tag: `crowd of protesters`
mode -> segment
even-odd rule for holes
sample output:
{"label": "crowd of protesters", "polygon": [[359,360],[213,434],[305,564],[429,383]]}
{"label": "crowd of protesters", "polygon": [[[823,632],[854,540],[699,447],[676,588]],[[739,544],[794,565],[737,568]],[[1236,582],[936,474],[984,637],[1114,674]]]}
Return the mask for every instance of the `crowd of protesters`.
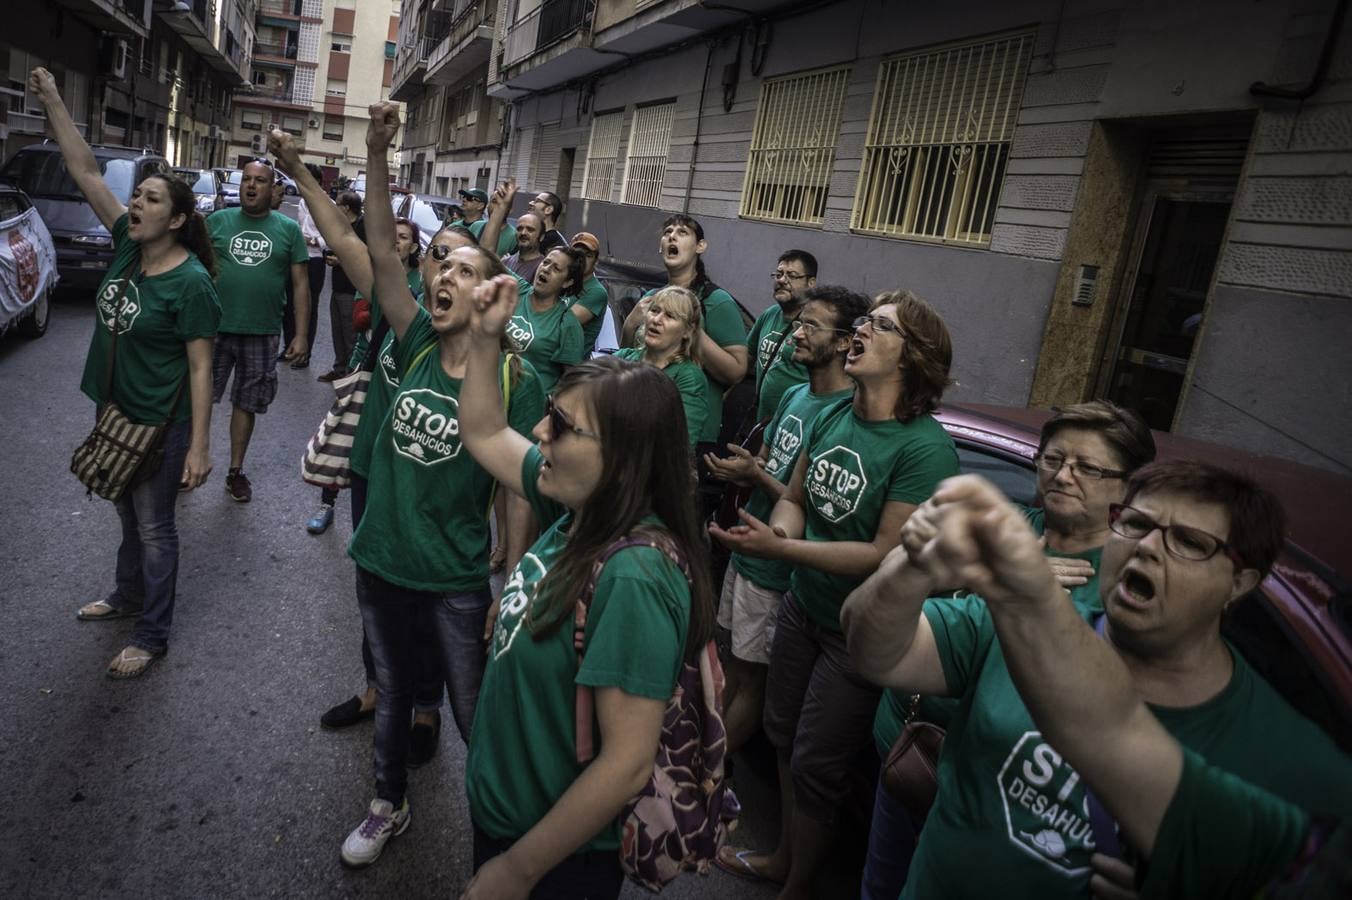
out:
{"label": "crowd of protesters", "polygon": [[[698,220],[673,214],[656,237],[668,284],[644,297],[622,324],[618,353],[590,358],[608,304],[594,272],[602,241],[588,232],[562,237],[563,201],[545,190],[510,228],[515,185],[462,192],[465,217],[426,237],[391,211],[388,156],[400,124],[394,103],[370,108],[367,196],[330,199],[288,135],[274,130],[269,148],[302,193],[301,226],[273,211],[274,168],[262,159],[245,165],[240,209],[200,218],[184,185],[160,175],[144,180],[124,210],[108,190],[45,69],[31,76],[73,178],[113,237],[117,255],[103,286],[82,389],[98,405],[114,401],[140,422],[169,421],[160,468],[116,504],[124,527],[112,594],[79,610],[81,620],[137,618],[131,642],[107,668],[117,679],[141,675],[166,651],[178,563],[173,497],[210,474],[209,417],[233,373],[229,495],[242,503],[252,494],[242,466],[255,420],[276,394],[276,362],[308,363],[319,291],[330,267],[335,358],[328,381],[364,366],[373,373],[351,453],[352,557],[367,683],[321,717],[327,728],[373,719],[374,790],[364,817],[340,845],[344,865],[368,867],[411,822],[407,769],[435,756],[444,694],[468,754],[465,774],[475,866],[464,897],[617,897],[622,885],[620,813],[649,781],[678,675],[721,625],[728,638],[722,699],[730,751],[762,729],[777,754],[781,823],[773,847],[721,846],[715,862],[732,874],[776,884],[781,898],[808,897],[829,853],[861,748],[886,756],[906,726],[924,721],[947,728],[928,812],[878,783],[861,892],[865,898],[1239,896],[1347,877],[1319,861],[1347,851],[1347,831],[1320,823],[1352,814],[1352,766],[1330,737],[1294,710],[1220,635],[1221,614],[1267,574],[1284,539],[1281,507],[1248,477],[1196,462],[1155,462],[1153,437],[1138,414],[1101,400],[1058,410],[1041,429],[1035,507],[1016,508],[985,480],[961,474],[955,444],[935,418],[956,352],[940,311],[902,287],[871,298],[823,279],[811,252],[782,252],[772,274],[773,304],[753,321],[704,269],[708,241]],[[490,593],[494,501],[508,576],[500,597]],[[723,400],[744,383],[755,390],[745,422],[729,423]],[[737,496],[734,517],[711,517],[707,496]],[[330,526],[336,494],[325,492],[311,532]],[[580,691],[594,697],[594,718],[576,716]],[[720,576],[709,549],[731,553]]]}

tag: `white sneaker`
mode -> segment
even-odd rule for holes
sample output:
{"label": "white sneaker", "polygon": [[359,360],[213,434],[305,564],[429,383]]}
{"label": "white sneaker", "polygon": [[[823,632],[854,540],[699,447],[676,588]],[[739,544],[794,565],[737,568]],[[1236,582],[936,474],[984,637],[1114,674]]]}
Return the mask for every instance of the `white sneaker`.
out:
{"label": "white sneaker", "polygon": [[377,799],[372,801],[367,815],[361,824],[348,835],[343,844],[340,856],[342,864],[350,868],[364,868],[374,863],[391,837],[401,834],[408,828],[411,818],[407,798],[396,811],[389,801]]}

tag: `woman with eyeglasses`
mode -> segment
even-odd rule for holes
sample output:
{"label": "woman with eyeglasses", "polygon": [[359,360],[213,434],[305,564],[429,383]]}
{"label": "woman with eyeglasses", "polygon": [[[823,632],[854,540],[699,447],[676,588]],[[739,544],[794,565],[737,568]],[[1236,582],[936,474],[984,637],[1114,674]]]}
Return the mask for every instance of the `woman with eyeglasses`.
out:
{"label": "woman with eyeglasses", "polygon": [[855,757],[868,736],[881,691],[856,674],[839,624],[840,605],[896,545],[901,526],[944,478],[957,474],[959,460],[952,440],[932,415],[947,384],[953,349],[946,325],[933,307],[910,292],[898,291],[877,296],[868,315],[855,319],[843,370],[857,385],[854,394],[826,406],[802,428],[802,447],[786,494],[775,504],[768,523],[741,510],[742,524],[726,531],[711,524],[711,534],[737,553],[787,561],[791,565],[790,588],[779,607],[770,653],[763,727],[779,755],[783,815],[778,847],[767,855],[725,846],[718,863],[733,873],[783,884],[783,897],[807,896],[827,851]]}
{"label": "woman with eyeglasses", "polygon": [[[394,219],[388,193],[388,148],[400,126],[397,104],[382,102],[371,106],[368,130],[368,246],[374,283],[372,295],[395,336],[394,365],[399,382],[370,450],[367,505],[347,550],[357,564],[357,595],[374,664],[377,688],[374,745],[376,795],[365,818],[345,839],[340,858],[350,868],[373,864],[390,838],[409,827],[406,766],[410,747],[409,718],[415,702],[415,659],[419,630],[430,630],[440,651],[452,713],[463,740],[470,739],[484,662],[482,641],[490,603],[488,515],[495,479],[467,453],[461,443],[462,416],[459,403],[469,346],[468,328],[473,290],[484,280],[505,272],[496,256],[475,245],[444,252],[433,248],[422,306],[408,294],[405,269],[396,252]],[[514,355],[508,362],[500,345],[494,355],[494,377],[507,379],[508,421],[523,434],[539,419],[544,401],[539,379],[528,362]]]}
{"label": "woman with eyeglasses", "polygon": [[[663,720],[683,660],[706,643],[713,629],[713,594],[689,476],[688,440],[678,390],[656,367],[608,357],[584,362],[565,372],[533,433],[538,446],[506,426],[495,376],[496,348],[516,305],[515,282],[502,276],[478,291],[462,400],[463,438],[470,453],[502,483],[525,496],[546,529],[513,571],[501,598],[466,768],[466,783],[474,832],[474,875],[464,898],[615,898],[621,890],[619,813],[651,775]],[[577,760],[575,710],[577,685],[594,688],[596,756],[588,765]],[[620,539],[644,534],[667,545],[665,550],[642,544],[613,551],[597,575],[580,645],[575,645],[574,609],[600,555]]]}
{"label": "woman with eyeglasses", "polygon": [[[1151,463],[1123,477],[1140,457],[1121,453],[1097,433],[1071,425],[1046,442],[1040,457],[1046,535],[1103,541],[1097,601],[1065,598],[1122,659],[1151,715],[1184,746],[1213,765],[1312,811],[1346,819],[1352,811],[1352,765],[1333,740],[1288,704],[1224,638],[1221,628],[1227,609],[1253,591],[1272,566],[1283,544],[1283,515],[1274,497],[1247,478],[1203,463],[1181,460]],[[1039,729],[1014,684],[987,603],[979,595],[935,596],[938,588],[961,582],[965,572],[950,554],[934,553],[931,541],[945,526],[946,507],[941,503],[926,503],[903,528],[902,545],[867,583],[848,598],[842,616],[852,656],[865,676],[904,692],[957,699],[937,772],[938,792],[911,862],[902,898],[953,897],[1066,898],[1135,896],[1134,850],[1118,837],[1113,818]],[[1086,672],[1065,672],[1067,679],[1087,678]],[[1004,538],[990,532],[992,546]]]}
{"label": "woman with eyeglasses", "polygon": [[[1109,506],[1122,500],[1127,476],[1155,458],[1155,445],[1149,428],[1138,414],[1106,401],[1093,401],[1064,408],[1045,422],[1040,432],[1037,466],[1036,505],[1022,509],[1034,531],[1044,539],[1044,550],[1055,575],[1077,605],[1100,609],[1098,578],[1102,548],[1109,534]],[[861,894],[862,900],[895,900],[904,886],[917,835],[922,825],[881,782],[877,787]],[[912,696],[888,688],[879,704],[873,734],[880,760],[885,760],[912,713]],[[954,699],[925,697],[915,702],[918,719],[946,727],[959,704]]]}
{"label": "woman with eyeglasses", "polygon": [[688,289],[670,286],[658,290],[652,297],[645,321],[638,334],[643,348],[622,348],[614,354],[617,358],[639,361],[662,370],[676,385],[681,395],[690,447],[693,453],[697,437],[708,416],[705,382],[699,363],[699,342],[700,305],[697,297]]}

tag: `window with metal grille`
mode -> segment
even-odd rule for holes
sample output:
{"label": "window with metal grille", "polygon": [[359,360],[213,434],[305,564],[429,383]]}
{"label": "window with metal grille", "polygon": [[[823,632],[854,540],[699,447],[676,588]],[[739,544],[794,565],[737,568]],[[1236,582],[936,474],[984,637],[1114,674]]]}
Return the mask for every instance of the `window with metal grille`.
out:
{"label": "window with metal grille", "polygon": [[892,236],[925,238],[970,245],[988,245],[1033,45],[1033,34],[1024,33],[959,43],[885,59],[879,71],[851,224],[853,230]]}
{"label": "window with metal grille", "polygon": [[668,157],[675,106],[674,101],[636,109],[633,115],[624,171],[621,200],[625,203],[654,207],[659,206]]}
{"label": "window with metal grille", "polygon": [[610,201],[617,160],[623,120],[623,112],[615,112],[596,116],[593,120],[587,151],[582,196],[587,199]]}
{"label": "window with metal grille", "polygon": [[744,217],[797,224],[822,225],[849,68],[838,68],[766,80],[762,86],[745,178],[740,213]]}

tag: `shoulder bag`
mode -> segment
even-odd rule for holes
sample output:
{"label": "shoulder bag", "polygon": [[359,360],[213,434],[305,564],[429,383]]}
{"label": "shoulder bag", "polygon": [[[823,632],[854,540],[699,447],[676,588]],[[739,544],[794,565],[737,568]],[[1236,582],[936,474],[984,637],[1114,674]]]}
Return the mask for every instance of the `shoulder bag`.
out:
{"label": "shoulder bag", "polygon": [[125,303],[128,280],[124,280],[114,312],[111,347],[106,382],[105,401],[100,409],[94,429],[75,451],[69,469],[86,486],[88,495],[96,494],[108,500],[116,501],[136,482],[154,474],[163,460],[163,436],[178,406],[188,375],[181,381],[169,408],[168,418],[161,424],[140,424],[130,421],[115,402],[111,400],[120,318]]}
{"label": "shoulder bag", "polygon": [[924,822],[934,802],[937,792],[937,765],[946,733],[944,729],[932,723],[916,720],[919,698],[917,694],[911,696],[905,726],[885,759],[880,776],[887,792],[906,809],[917,828]]}

